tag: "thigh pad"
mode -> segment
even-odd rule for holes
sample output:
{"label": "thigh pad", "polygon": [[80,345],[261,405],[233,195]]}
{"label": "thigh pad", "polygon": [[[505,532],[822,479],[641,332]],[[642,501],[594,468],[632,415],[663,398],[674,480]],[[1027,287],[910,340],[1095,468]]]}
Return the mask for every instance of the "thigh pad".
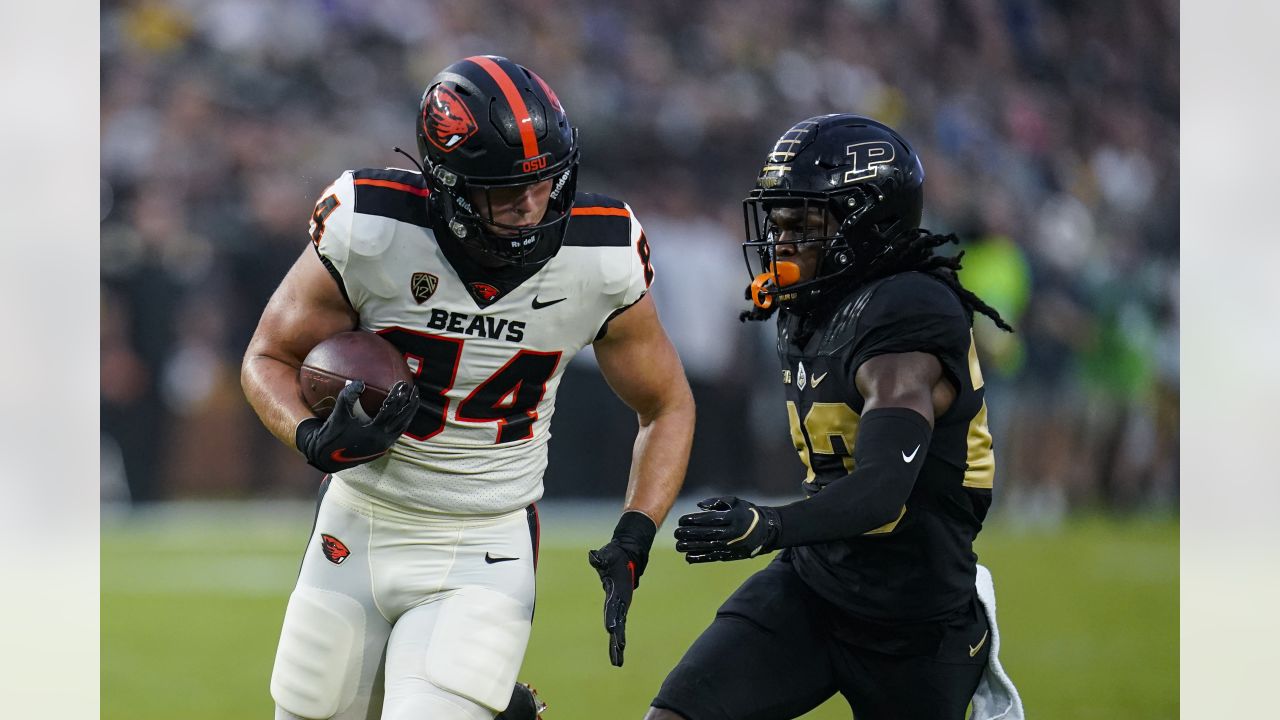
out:
{"label": "thigh pad", "polygon": [[356,600],[345,595],[312,587],[297,587],[289,599],[270,684],[272,697],[281,708],[304,718],[329,718],[342,710],[354,700],[360,676],[365,632],[365,611]]}
{"label": "thigh pad", "polygon": [[426,677],[434,685],[497,711],[503,710],[509,701],[530,635],[531,613],[525,604],[507,595],[484,587],[469,586],[460,589],[445,599],[426,653]]}

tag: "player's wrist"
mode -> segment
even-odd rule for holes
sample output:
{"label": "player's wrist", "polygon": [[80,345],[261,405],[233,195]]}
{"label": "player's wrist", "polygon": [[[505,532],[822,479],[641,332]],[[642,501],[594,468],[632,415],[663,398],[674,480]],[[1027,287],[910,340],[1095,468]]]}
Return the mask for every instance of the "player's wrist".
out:
{"label": "player's wrist", "polygon": [[615,527],[613,534],[614,539],[624,539],[642,544],[646,552],[652,544],[658,529],[656,523],[646,514],[638,510],[628,510],[621,515]]}
{"label": "player's wrist", "polygon": [[761,505],[754,505],[759,517],[759,523],[757,530],[759,553],[766,553],[777,549],[779,539],[781,535],[782,521],[778,508]]}
{"label": "player's wrist", "polygon": [[621,515],[615,527],[612,538],[627,554],[636,565],[635,572],[637,578],[642,574],[647,564],[648,556],[658,529],[655,521],[643,512],[636,510],[628,510]]}
{"label": "player's wrist", "polygon": [[324,423],[323,420],[317,417],[307,417],[300,421],[295,429],[294,436],[295,448],[307,456],[312,439],[320,430]]}

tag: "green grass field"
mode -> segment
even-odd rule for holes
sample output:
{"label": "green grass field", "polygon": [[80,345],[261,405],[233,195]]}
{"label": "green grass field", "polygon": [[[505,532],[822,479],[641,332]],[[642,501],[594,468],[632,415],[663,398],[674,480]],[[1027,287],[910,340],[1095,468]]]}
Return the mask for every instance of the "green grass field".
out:
{"label": "green grass field", "polygon": [[[189,720],[272,717],[268,681],[280,622],[311,521],[302,507],[267,508],[233,505],[206,512],[186,512],[131,522],[103,519],[101,572],[102,719],[147,720],[180,716]],[[1175,520],[1077,519],[1054,531],[1016,532],[996,526],[983,532],[977,549],[983,563],[992,569],[998,591],[1003,662],[1017,684],[1032,719],[1161,719],[1178,717],[1178,528]],[[521,678],[534,684],[549,703],[548,720],[640,718],[664,676],[732,589],[764,560],[690,568],[679,559],[664,529],[629,618],[626,667],[610,667],[601,620],[599,583],[585,559],[586,549],[607,539],[607,526],[545,519],[536,623]],[[812,719],[849,718],[847,706],[837,699],[805,716]]]}

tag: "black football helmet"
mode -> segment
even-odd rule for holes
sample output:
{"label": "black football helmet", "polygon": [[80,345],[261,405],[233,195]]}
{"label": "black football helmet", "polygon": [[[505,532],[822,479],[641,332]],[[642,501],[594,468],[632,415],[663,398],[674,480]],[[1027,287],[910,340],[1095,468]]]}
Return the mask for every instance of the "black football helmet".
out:
{"label": "black football helmet", "polygon": [[[922,215],[924,170],[912,147],[892,128],[868,118],[850,114],[833,114],[809,118],[794,125],[777,140],[744,204],[746,239],[743,246],[748,269],[755,281],[748,292],[757,307],[768,310],[775,306],[803,310],[829,294],[888,249],[894,241],[919,227]],[[797,265],[779,261],[776,253],[781,234],[771,218],[772,209],[797,208],[805,219],[804,233],[795,232],[796,243],[821,243],[823,251],[814,277],[800,281]],[[810,209],[827,210],[820,225],[810,224]]]}
{"label": "black football helmet", "polygon": [[[555,92],[535,73],[505,58],[496,56],[473,56],[451,64],[432,79],[422,97],[417,128],[417,142],[440,231],[493,265],[535,267],[549,262],[561,246],[574,199],[579,155],[577,129],[571,126]],[[507,225],[492,221],[490,193],[493,189],[537,183],[549,179],[553,181],[547,212],[535,226]],[[490,231],[495,227],[507,232],[499,235]]]}

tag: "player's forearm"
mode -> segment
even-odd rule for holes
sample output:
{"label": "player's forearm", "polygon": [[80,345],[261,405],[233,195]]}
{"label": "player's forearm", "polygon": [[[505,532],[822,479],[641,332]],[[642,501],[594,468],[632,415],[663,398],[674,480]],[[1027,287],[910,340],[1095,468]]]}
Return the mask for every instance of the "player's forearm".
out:
{"label": "player's forearm", "polygon": [[876,477],[868,473],[856,472],[833,482],[817,494],[805,500],[774,508],[778,516],[779,534],[771,548],[793,547],[854,538],[894,521],[898,517],[913,486],[914,478]]}
{"label": "player's forearm", "polygon": [[630,475],[624,509],[642,512],[654,521],[655,525],[661,525],[679,493],[683,483],[691,447],[695,416],[694,403],[686,385],[681,393],[658,412],[650,417],[640,416],[640,426],[634,446]]}
{"label": "player's forearm", "polygon": [[241,383],[245,396],[267,429],[278,439],[290,448],[295,448],[295,432],[300,421],[313,416],[302,399],[298,378],[298,368],[278,359],[265,355],[247,354],[242,366]]}
{"label": "player's forearm", "polygon": [[779,530],[771,548],[797,546],[853,538],[897,520],[910,495],[926,454],[931,433],[928,421],[915,411],[903,408],[874,409],[864,414],[856,441],[855,470],[849,475],[834,481],[808,499],[776,508]]}

